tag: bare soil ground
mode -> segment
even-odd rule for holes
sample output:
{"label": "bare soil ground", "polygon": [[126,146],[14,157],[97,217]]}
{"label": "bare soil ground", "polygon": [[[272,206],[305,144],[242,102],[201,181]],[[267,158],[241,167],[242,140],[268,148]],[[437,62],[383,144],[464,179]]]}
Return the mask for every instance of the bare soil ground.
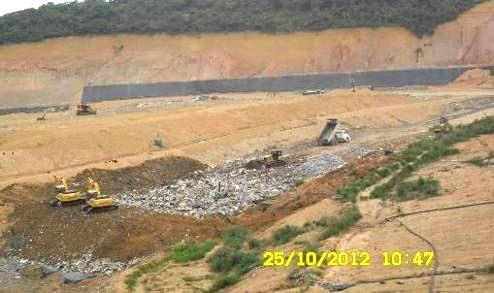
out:
{"label": "bare soil ground", "polygon": [[[0,130],[0,137],[9,138],[0,142],[0,173],[0,186],[8,186],[1,191],[0,226],[4,248],[20,235],[28,242],[21,252],[24,256],[40,259],[56,257],[76,258],[90,249],[95,252],[95,256],[123,260],[152,255],[182,240],[200,240],[217,237],[222,229],[231,225],[245,225],[260,238],[267,238],[275,230],[287,224],[300,225],[323,216],[337,213],[342,205],[331,199],[337,188],[363,175],[386,160],[380,153],[355,160],[342,169],[313,180],[270,201],[258,205],[235,217],[219,219],[213,217],[201,220],[180,216],[154,214],[124,207],[114,212],[82,216],[77,207],[55,210],[43,202],[54,194],[51,188],[52,175],[65,175],[71,183],[80,184],[89,175],[99,180],[105,192],[111,194],[130,188],[145,188],[169,183],[206,167],[202,162],[217,166],[228,159],[255,155],[255,151],[277,146],[290,151],[295,159],[300,154],[341,153],[360,143],[377,148],[387,143],[398,149],[423,133],[440,114],[452,114],[452,123],[464,123],[492,112],[493,92],[485,89],[469,95],[467,90],[447,89],[421,92],[404,90],[394,93],[363,90],[353,94],[348,90],[335,91],[322,96],[306,97],[291,93],[284,93],[272,98],[260,93],[240,95],[231,99],[203,104],[185,102],[168,108],[158,104],[151,110],[141,110],[131,100],[104,104],[100,115],[93,117],[74,117],[67,113],[54,114],[43,124],[36,122],[33,115],[13,115],[0,117],[4,124]],[[431,249],[396,223],[379,224],[385,217],[397,213],[397,204],[371,200],[358,202],[364,218],[348,234],[325,241],[322,249],[371,251],[377,264],[369,268],[338,268],[325,270],[323,279],[332,282],[357,282],[373,280],[378,276],[393,276],[413,290],[422,288],[415,276],[430,270],[406,266],[390,270],[379,265],[381,251]],[[477,269],[493,262],[486,255],[494,254],[493,247],[484,240],[492,237],[491,206],[436,213],[432,216],[410,216],[402,221],[435,243],[442,258],[440,273],[454,272],[455,268]],[[492,136],[486,136],[457,146],[462,152],[421,170],[417,174],[425,177],[432,173],[441,183],[445,195],[432,199],[400,203],[404,212],[489,200],[493,193],[492,167],[480,168],[462,162],[476,155],[484,155],[493,148]],[[208,287],[212,282],[203,260],[188,266],[178,266],[154,273],[140,280],[139,291],[180,291]],[[99,277],[76,285],[60,286],[56,276],[40,281],[21,283],[11,291],[24,292],[36,287],[36,292],[96,290],[102,292],[126,292],[122,280],[129,270],[107,278]],[[239,284],[229,289],[233,292],[269,292],[286,290],[287,269],[265,269],[254,270]],[[354,136],[353,143],[332,148],[313,148],[314,140],[327,117],[339,117]],[[468,286],[477,289],[472,280],[443,275],[438,277],[438,286]],[[154,150],[149,144],[158,129],[168,147],[164,150]],[[312,241],[317,238],[317,233],[308,233],[295,239]],[[473,273],[478,279],[490,284],[490,277]],[[290,243],[279,249],[301,249],[296,244]],[[189,279],[186,271],[195,272]],[[372,283],[353,287],[367,286],[372,289]],[[33,158],[42,158],[33,164]]]}

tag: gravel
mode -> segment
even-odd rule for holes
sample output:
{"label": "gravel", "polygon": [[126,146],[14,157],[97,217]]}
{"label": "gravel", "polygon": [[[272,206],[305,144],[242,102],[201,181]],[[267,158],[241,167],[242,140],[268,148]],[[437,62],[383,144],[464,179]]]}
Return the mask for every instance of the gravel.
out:
{"label": "gravel", "polygon": [[123,205],[138,207],[160,213],[179,214],[187,215],[199,218],[212,214],[229,216],[236,214],[259,202],[272,198],[290,189],[296,180],[313,178],[342,167],[346,164],[339,156],[328,154],[310,158],[304,162],[272,168],[250,169],[244,168],[246,161],[227,162],[223,168],[212,169],[202,172],[198,171],[188,179],[179,180],[174,184],[156,188],[143,192],[135,191],[119,194],[119,202]]}
{"label": "gravel", "polygon": [[22,276],[21,271],[25,268],[28,263],[28,260],[23,259],[15,257],[10,258],[0,258],[0,288],[9,285],[13,281],[21,278]]}
{"label": "gravel", "polygon": [[350,155],[356,157],[364,157],[374,152],[374,150],[370,149],[365,146],[361,145],[356,145],[358,146],[353,146],[351,147],[347,150],[345,152],[346,155]]}

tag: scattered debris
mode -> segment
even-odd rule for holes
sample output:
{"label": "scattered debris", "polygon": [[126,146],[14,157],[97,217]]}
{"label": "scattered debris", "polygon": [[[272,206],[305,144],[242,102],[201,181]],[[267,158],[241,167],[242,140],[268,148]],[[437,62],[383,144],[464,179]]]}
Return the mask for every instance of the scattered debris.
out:
{"label": "scattered debris", "polygon": [[192,101],[196,102],[207,101],[211,98],[210,97],[206,95],[200,95],[202,96],[197,96],[192,99]]}
{"label": "scattered debris", "polygon": [[153,141],[153,145],[159,148],[164,148],[164,144],[162,139],[158,131],[157,134],[154,139]]}
{"label": "scattered debris", "polygon": [[354,286],[354,285],[346,283],[333,283],[328,282],[319,284],[322,288],[329,290],[331,292],[339,291],[343,291],[344,290]]}
{"label": "scattered debris", "polygon": [[321,89],[318,89],[314,90],[306,90],[301,93],[304,95],[320,95],[326,93],[326,91]]}
{"label": "scattered debris", "polygon": [[244,168],[247,162],[243,161],[228,162],[224,168],[212,169],[204,172],[198,171],[190,178],[179,180],[173,184],[151,189],[146,192],[134,191],[120,194],[119,202],[123,205],[138,207],[161,213],[182,214],[198,217],[214,214],[225,215],[234,215],[246,209],[252,205],[274,197],[292,188],[295,181],[312,177],[316,177],[345,166],[345,161],[336,155],[327,154],[313,157],[300,164],[287,164],[283,167],[248,169]]}
{"label": "scattered debris", "polygon": [[44,114],[41,116],[36,118],[37,121],[45,121],[46,119],[46,113],[42,113]]}
{"label": "scattered debris", "polygon": [[89,278],[89,277],[77,272],[69,272],[67,273],[63,273],[63,277],[64,283],[77,283],[84,280]]}
{"label": "scattered debris", "polygon": [[41,270],[42,278],[46,278],[48,276],[59,271],[59,268],[53,266],[47,265],[42,265],[40,269]]}

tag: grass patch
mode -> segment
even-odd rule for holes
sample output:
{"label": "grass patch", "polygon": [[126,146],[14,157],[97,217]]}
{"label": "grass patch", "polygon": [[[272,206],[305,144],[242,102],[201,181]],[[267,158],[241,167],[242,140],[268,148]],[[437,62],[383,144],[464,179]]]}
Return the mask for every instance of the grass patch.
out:
{"label": "grass patch", "polygon": [[167,264],[171,261],[174,261],[178,263],[187,263],[187,262],[201,259],[217,244],[213,241],[209,240],[199,244],[190,243],[180,244],[171,249],[168,256],[156,261],[151,262],[147,264],[140,266],[133,272],[131,274],[127,275],[124,282],[129,290],[133,290],[136,286],[139,278],[146,274],[159,271]]}
{"label": "grass patch", "polygon": [[330,237],[339,235],[342,233],[347,231],[362,218],[359,210],[357,206],[353,206],[349,208],[345,208],[339,216],[335,217],[323,218],[316,222],[316,225],[326,227],[319,237],[319,240],[324,240]]}
{"label": "grass patch", "polygon": [[381,179],[392,176],[387,182],[374,188],[371,193],[371,198],[388,198],[396,196],[396,188],[416,171],[425,165],[433,162],[443,157],[458,154],[459,151],[450,147],[454,144],[482,135],[494,133],[494,116],[489,116],[473,122],[467,125],[460,125],[456,127],[449,133],[439,134],[424,138],[410,145],[404,150],[393,155],[389,161],[385,163],[382,167],[371,170],[368,174],[337,190],[337,194],[342,196],[342,200],[355,202],[358,195],[364,190],[378,183]]}
{"label": "grass patch", "polygon": [[279,245],[287,243],[297,236],[303,233],[304,229],[302,228],[290,225],[289,225],[284,226],[284,227],[273,232],[272,238],[274,243],[278,245]]}
{"label": "grass patch", "polygon": [[216,241],[208,240],[203,243],[199,244],[190,243],[180,244],[174,247],[170,255],[170,259],[178,263],[184,263],[201,259],[210,251],[216,246]]}
{"label": "grass patch", "polygon": [[145,274],[158,271],[168,263],[169,263],[169,259],[167,257],[163,258],[163,259],[146,264],[139,267],[133,272],[131,274],[127,275],[124,282],[129,290],[133,290],[136,286],[139,278]]}
{"label": "grass patch", "polygon": [[206,292],[215,292],[219,290],[235,284],[239,282],[241,280],[241,276],[236,273],[232,273],[221,276],[218,280],[216,280],[211,289]]}
{"label": "grass patch", "polygon": [[398,185],[396,194],[400,200],[408,200],[416,198],[425,198],[432,197],[436,196],[440,194],[440,185],[439,181],[431,178],[425,179],[421,177],[419,179],[412,181],[403,182]]}
{"label": "grass patch", "polygon": [[477,156],[469,160],[465,161],[465,163],[473,164],[474,165],[482,168],[488,166],[492,164],[490,161],[493,159],[494,159],[494,151],[490,151],[488,155],[484,158]]}

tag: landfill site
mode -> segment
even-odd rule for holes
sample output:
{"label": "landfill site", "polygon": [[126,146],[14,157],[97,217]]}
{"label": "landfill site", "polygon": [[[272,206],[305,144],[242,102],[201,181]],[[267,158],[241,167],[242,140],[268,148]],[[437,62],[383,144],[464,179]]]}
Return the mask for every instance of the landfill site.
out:
{"label": "landfill site", "polygon": [[[258,33],[213,35],[214,42],[233,45],[227,49],[206,49],[207,38],[126,35],[59,38],[40,42],[0,46],[0,79],[6,86],[0,90],[0,292],[423,292],[494,292],[494,1],[487,1],[464,13],[459,19],[442,25],[426,40],[416,39],[400,28],[331,30],[323,32],[266,36]],[[351,73],[345,83],[334,88],[309,86],[291,90],[213,91],[180,95],[160,93],[151,96],[115,97],[105,99],[104,93],[90,102],[81,100],[84,91],[99,86],[199,80],[221,80],[270,76],[289,76],[295,72],[312,75],[330,72]],[[407,84],[383,86],[351,78],[353,71],[442,68],[456,72],[433,84],[411,81]],[[329,37],[350,49],[339,55],[341,63],[309,66],[317,57],[312,49],[302,48],[285,60],[279,60],[269,38],[281,38],[287,43]],[[311,252],[320,257],[330,252],[369,255],[370,265],[339,261],[338,265],[310,264],[310,258],[289,263],[291,252]],[[383,35],[393,35],[407,43],[393,61],[377,48],[366,69],[357,68],[364,47],[387,43]],[[437,50],[418,64],[410,45],[429,40]],[[458,35],[461,31],[478,33],[454,52],[451,44],[443,44],[446,34]],[[178,53],[162,53],[158,48],[171,42],[178,51],[190,41],[197,52],[182,51],[185,58],[164,64],[166,58],[177,58]],[[249,52],[238,42],[243,37],[267,49]],[[282,253],[281,264],[269,265],[266,256],[270,252]],[[382,42],[359,39],[367,32]],[[434,256],[424,265],[421,252]],[[482,21],[471,17],[481,12]]]}

